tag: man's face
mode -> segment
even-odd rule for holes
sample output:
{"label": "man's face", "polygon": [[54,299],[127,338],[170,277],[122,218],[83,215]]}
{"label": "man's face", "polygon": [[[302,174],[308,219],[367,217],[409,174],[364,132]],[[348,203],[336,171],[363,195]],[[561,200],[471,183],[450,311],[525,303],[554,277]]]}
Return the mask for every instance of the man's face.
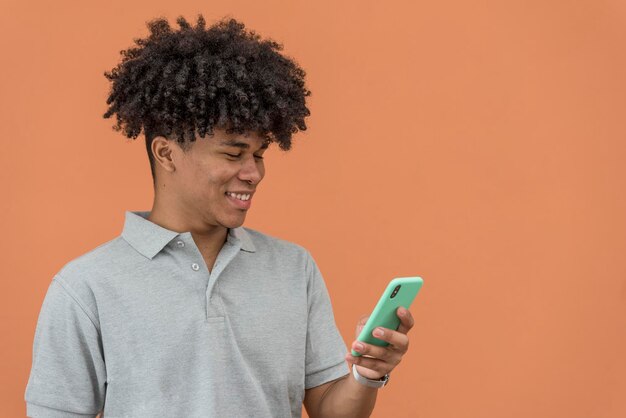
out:
{"label": "man's face", "polygon": [[255,190],[265,174],[263,155],[268,146],[261,137],[254,133],[240,134],[234,133],[228,134],[223,130],[214,129],[214,136],[197,137],[187,152],[179,152],[180,158],[172,177],[178,200],[187,214],[206,224],[233,228],[241,226],[250,207]]}

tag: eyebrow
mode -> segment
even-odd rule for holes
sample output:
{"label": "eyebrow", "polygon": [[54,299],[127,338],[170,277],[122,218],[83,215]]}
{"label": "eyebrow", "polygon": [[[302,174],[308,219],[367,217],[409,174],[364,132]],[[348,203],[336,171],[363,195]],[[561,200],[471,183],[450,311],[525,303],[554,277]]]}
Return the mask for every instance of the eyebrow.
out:
{"label": "eyebrow", "polygon": [[[235,140],[236,139],[232,139],[230,140],[222,141],[221,140],[220,145],[233,147],[237,147],[242,149],[246,149],[250,148],[249,144]],[[264,142],[262,146],[258,149],[265,149],[269,147],[269,142]]]}

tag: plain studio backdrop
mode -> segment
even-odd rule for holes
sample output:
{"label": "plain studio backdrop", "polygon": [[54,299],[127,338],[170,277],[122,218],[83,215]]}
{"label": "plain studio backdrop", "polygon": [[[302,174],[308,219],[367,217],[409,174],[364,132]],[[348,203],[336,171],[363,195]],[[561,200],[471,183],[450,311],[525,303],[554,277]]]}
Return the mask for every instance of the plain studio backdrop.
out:
{"label": "plain studio backdrop", "polygon": [[102,73],[118,64],[120,51],[147,34],[145,22],[157,16],[194,18],[202,12],[209,24],[227,15],[239,19],[263,37],[275,38],[306,71],[310,91],[308,130],[295,136],[293,150],[287,154],[272,146],[266,155],[267,172],[244,225],[306,246],[317,260],[330,292],[337,324],[347,344],[353,342],[358,316],[370,312],[387,282],[395,276],[421,275],[426,282],[411,309],[416,321],[410,334],[411,348],[379,394],[373,417],[493,417],[616,418],[626,416],[626,144],[626,6],[622,0],[441,2],[318,1],[77,1],[31,2],[4,0],[0,3],[0,164],[2,176],[0,262],[0,417],[25,416],[24,392],[30,370],[35,326],[45,292],[54,274],[67,262],[120,234],[126,210],[150,210],[153,196],[149,167],[142,136],[133,142],[111,129],[114,121],[103,119],[109,85]]}

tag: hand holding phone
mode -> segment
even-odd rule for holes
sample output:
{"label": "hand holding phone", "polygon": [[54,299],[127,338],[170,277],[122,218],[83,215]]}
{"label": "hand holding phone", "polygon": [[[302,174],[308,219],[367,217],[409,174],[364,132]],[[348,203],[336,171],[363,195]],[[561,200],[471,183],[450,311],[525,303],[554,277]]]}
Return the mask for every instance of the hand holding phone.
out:
{"label": "hand holding phone", "polygon": [[[396,313],[397,309],[401,306],[408,309],[422,286],[423,282],[422,278],[418,277],[406,277],[402,278],[396,278],[390,281],[365,325],[357,338],[358,341],[383,347],[387,346],[389,343],[373,336],[372,333],[375,328],[380,327],[397,330],[400,324],[400,320]],[[356,357],[360,356],[361,354],[351,349],[351,354]]]}

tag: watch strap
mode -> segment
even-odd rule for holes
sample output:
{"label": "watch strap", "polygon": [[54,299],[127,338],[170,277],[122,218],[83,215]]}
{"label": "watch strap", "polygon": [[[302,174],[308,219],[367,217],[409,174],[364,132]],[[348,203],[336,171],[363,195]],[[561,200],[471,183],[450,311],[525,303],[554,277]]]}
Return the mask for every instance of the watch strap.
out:
{"label": "watch strap", "polygon": [[357,370],[355,364],[352,365],[352,370],[355,380],[360,383],[366,386],[374,388],[380,388],[386,385],[389,379],[389,374],[387,374],[378,380],[372,380],[360,375]]}

